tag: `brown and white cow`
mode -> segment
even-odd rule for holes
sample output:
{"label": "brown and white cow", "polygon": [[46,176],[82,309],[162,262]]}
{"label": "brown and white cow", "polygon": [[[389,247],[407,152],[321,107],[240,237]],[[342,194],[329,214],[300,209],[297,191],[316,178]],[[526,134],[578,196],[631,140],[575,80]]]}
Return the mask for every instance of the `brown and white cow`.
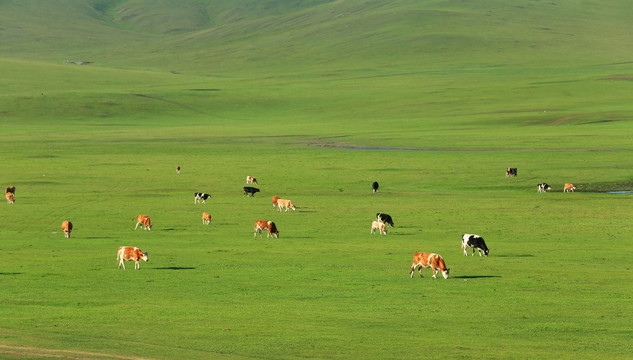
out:
{"label": "brown and white cow", "polygon": [[572,184],[566,183],[564,186],[564,192],[572,192],[577,188]]}
{"label": "brown and white cow", "polygon": [[410,273],[411,278],[413,278],[413,273],[417,267],[421,277],[423,277],[422,272],[422,268],[432,268],[433,272],[433,278],[436,278],[437,270],[441,271],[444,278],[448,280],[450,269],[447,268],[443,259],[439,254],[434,253],[430,253],[416,252],[413,258],[413,262]]}
{"label": "brown and white cow", "polygon": [[278,238],[279,236],[279,231],[278,231],[274,222],[267,220],[256,220],[255,222],[254,233],[254,239],[259,231],[260,237],[264,237],[262,235],[262,230],[266,229],[268,233],[266,238],[271,237]]}
{"label": "brown and white cow", "polygon": [[373,220],[371,229],[370,234],[374,234],[377,229],[378,229],[380,234],[388,235],[387,234],[387,232],[385,224],[379,221],[374,221]]}
{"label": "brown and white cow", "polygon": [[287,213],[291,208],[294,212],[296,209],[296,208],[294,204],[289,200],[285,199],[278,199],[277,203],[277,207],[280,212],[285,208]]}
{"label": "brown and white cow", "polygon": [[129,261],[133,260],[135,263],[135,269],[140,269],[140,260],[148,261],[148,252],[142,252],[139,248],[130,246],[123,246],[118,248],[117,257],[118,266],[119,270],[122,266],[124,270],[125,268],[124,261]]}
{"label": "brown and white cow", "polygon": [[202,216],[202,220],[203,224],[208,225],[210,224],[211,220],[211,215],[209,213],[205,212],[203,212]]}
{"label": "brown and white cow", "polygon": [[273,208],[276,208],[277,206],[277,205],[279,198],[278,196],[273,196],[272,199]]}
{"label": "brown and white cow", "polygon": [[70,235],[73,228],[73,224],[67,220],[64,220],[61,226],[61,228],[64,232],[65,238],[70,238]]}
{"label": "brown and white cow", "polygon": [[13,204],[15,201],[15,188],[14,186],[10,186],[10,187],[5,188],[5,196],[9,204]]}
{"label": "brown and white cow", "polygon": [[135,231],[137,229],[139,225],[142,225],[142,228],[145,230],[151,230],[152,224],[151,226],[151,222],[149,216],[145,215],[138,215],[137,218],[137,223],[135,227]]}
{"label": "brown and white cow", "polygon": [[258,182],[256,178],[252,176],[247,176],[246,179],[246,184],[258,184]]}

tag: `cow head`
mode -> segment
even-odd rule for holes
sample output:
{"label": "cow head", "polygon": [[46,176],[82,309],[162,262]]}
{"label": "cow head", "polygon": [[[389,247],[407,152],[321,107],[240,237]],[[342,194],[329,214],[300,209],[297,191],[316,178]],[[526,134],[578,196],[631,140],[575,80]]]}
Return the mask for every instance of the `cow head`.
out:
{"label": "cow head", "polygon": [[489,250],[487,247],[484,251],[484,255],[487,256],[489,255]]}
{"label": "cow head", "polygon": [[450,270],[448,267],[446,270],[442,271],[442,274],[445,279],[448,279]]}
{"label": "cow head", "polygon": [[143,256],[139,259],[141,259],[147,262],[148,260],[148,254],[147,252],[143,252],[142,255]]}

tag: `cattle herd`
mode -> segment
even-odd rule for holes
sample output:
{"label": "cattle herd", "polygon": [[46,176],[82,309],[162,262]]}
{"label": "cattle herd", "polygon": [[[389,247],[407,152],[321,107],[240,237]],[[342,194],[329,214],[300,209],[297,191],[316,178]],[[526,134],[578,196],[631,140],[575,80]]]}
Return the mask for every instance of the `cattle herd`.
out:
{"label": "cattle herd", "polygon": [[[439,271],[446,280],[449,276],[449,271],[441,255],[435,253],[415,252],[410,272],[410,277],[417,268],[422,278],[422,268],[431,268],[433,272],[434,279]],[[138,247],[126,246],[121,246],[117,251],[118,268],[125,268],[124,261],[135,261],[135,269],[140,269],[140,260],[148,261],[148,253],[141,251]],[[484,240],[480,235],[472,234],[462,234],[462,250],[465,256],[468,256],[467,248],[472,248],[472,256],[477,251],[480,256],[489,256],[489,250]],[[394,222],[390,214],[376,213],[376,219],[372,221],[370,234],[378,233],[387,236],[387,226],[394,228]],[[254,239],[259,234],[263,238],[262,231],[266,230],[268,237],[279,238],[279,231],[273,221],[267,220],[256,220],[254,227]],[[282,199],[277,196],[272,196],[272,204],[279,212],[283,211],[296,210],[296,206],[289,199]],[[144,230],[151,231],[152,224],[148,215],[138,215],[135,230],[140,226]],[[15,186],[5,187],[5,196],[9,204],[15,204]],[[194,192],[194,204],[201,203],[206,204],[206,200],[211,198],[210,194]],[[74,225],[68,220],[64,220],[61,225],[65,238],[69,238]],[[261,190],[251,186],[244,186],[244,196],[251,197]],[[547,183],[540,183],[537,187],[537,193],[544,193],[552,189]],[[211,214],[203,211],[202,219],[203,225],[209,225],[211,221]],[[506,177],[517,177],[517,168],[506,168]],[[259,185],[256,177],[246,176],[246,185]],[[565,183],[562,192],[573,192],[576,188],[573,184]],[[378,182],[372,182],[372,192],[377,193],[379,186]],[[177,166],[177,173],[180,174],[180,166]]]}

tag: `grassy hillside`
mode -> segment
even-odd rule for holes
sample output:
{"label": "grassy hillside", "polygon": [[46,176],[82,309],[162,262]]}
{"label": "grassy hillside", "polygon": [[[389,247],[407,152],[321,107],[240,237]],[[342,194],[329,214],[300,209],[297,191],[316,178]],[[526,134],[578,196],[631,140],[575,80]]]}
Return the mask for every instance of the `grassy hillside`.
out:
{"label": "grassy hillside", "polygon": [[[633,67],[629,2],[621,1],[388,1],[200,0],[0,1],[0,123],[2,127],[0,184],[16,186],[16,202],[0,207],[0,358],[190,359],[419,358],[420,349],[449,358],[517,358],[588,359],[625,358],[631,355],[631,269],[628,255],[633,247],[628,221],[632,194],[608,194],[605,190],[633,190],[631,78]],[[440,252],[451,269],[450,279],[408,278],[414,251]],[[150,255],[139,271],[116,269],[115,252],[120,245],[139,246]],[[465,232],[482,234],[491,250],[489,258],[463,257],[459,238]],[[369,227],[377,211],[392,214],[396,225],[387,236],[369,235]],[[255,219],[275,220],[282,234],[280,239],[252,238]],[[290,198],[297,206],[296,212],[280,213],[271,207],[272,195]],[[249,199],[242,195],[246,174],[258,177],[262,192]],[[138,213],[152,217],[153,231],[133,230]],[[64,239],[59,227],[64,218],[76,224],[71,239]],[[205,205],[192,203],[197,190],[214,195]],[[549,194],[536,194],[536,184],[546,181],[554,188]],[[201,212],[212,213],[212,225],[201,225]],[[519,177],[505,178],[505,168],[518,167]],[[577,185],[576,193],[562,193],[566,181]],[[369,184],[376,179],[382,187],[373,195]]]}

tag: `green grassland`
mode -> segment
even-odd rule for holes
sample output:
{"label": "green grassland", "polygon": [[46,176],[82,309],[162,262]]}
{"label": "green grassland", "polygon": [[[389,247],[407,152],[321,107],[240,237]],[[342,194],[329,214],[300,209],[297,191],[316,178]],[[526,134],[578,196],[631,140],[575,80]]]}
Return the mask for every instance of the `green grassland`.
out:
{"label": "green grassland", "polygon": [[[630,5],[624,1],[390,1],[223,1],[61,0],[0,2],[0,124],[2,128],[0,186],[16,185],[16,203],[0,206],[0,359],[139,359],[352,359],[401,359],[427,355],[452,359],[579,359],[630,358],[633,350],[630,217],[633,194],[609,194],[613,190],[633,190],[633,160],[631,156],[633,54],[630,49]],[[452,270],[449,280],[408,275],[415,251],[439,252]],[[121,245],[138,246],[150,255],[139,271],[117,269],[116,250]],[[460,248],[462,233],[482,234],[491,250],[489,257],[464,256]],[[396,223],[387,236],[369,234],[376,212],[390,213]],[[255,219],[275,220],[281,238],[252,237]],[[293,200],[298,210],[279,214],[270,203],[273,195]],[[241,194],[247,174],[259,178],[261,192],[250,198]],[[138,213],[152,217],[152,231],[133,230]],[[76,225],[70,239],[65,239],[59,225],[66,218]],[[206,204],[193,204],[194,191],[213,194]],[[537,183],[552,184],[552,192],[537,195]],[[519,177],[505,178],[505,168],[518,167]],[[566,181],[577,185],[576,193],[562,193]],[[212,224],[202,225],[201,212],[211,212]],[[380,191],[372,195],[371,182],[380,181]],[[64,61],[91,61],[88,65],[68,64]]]}

